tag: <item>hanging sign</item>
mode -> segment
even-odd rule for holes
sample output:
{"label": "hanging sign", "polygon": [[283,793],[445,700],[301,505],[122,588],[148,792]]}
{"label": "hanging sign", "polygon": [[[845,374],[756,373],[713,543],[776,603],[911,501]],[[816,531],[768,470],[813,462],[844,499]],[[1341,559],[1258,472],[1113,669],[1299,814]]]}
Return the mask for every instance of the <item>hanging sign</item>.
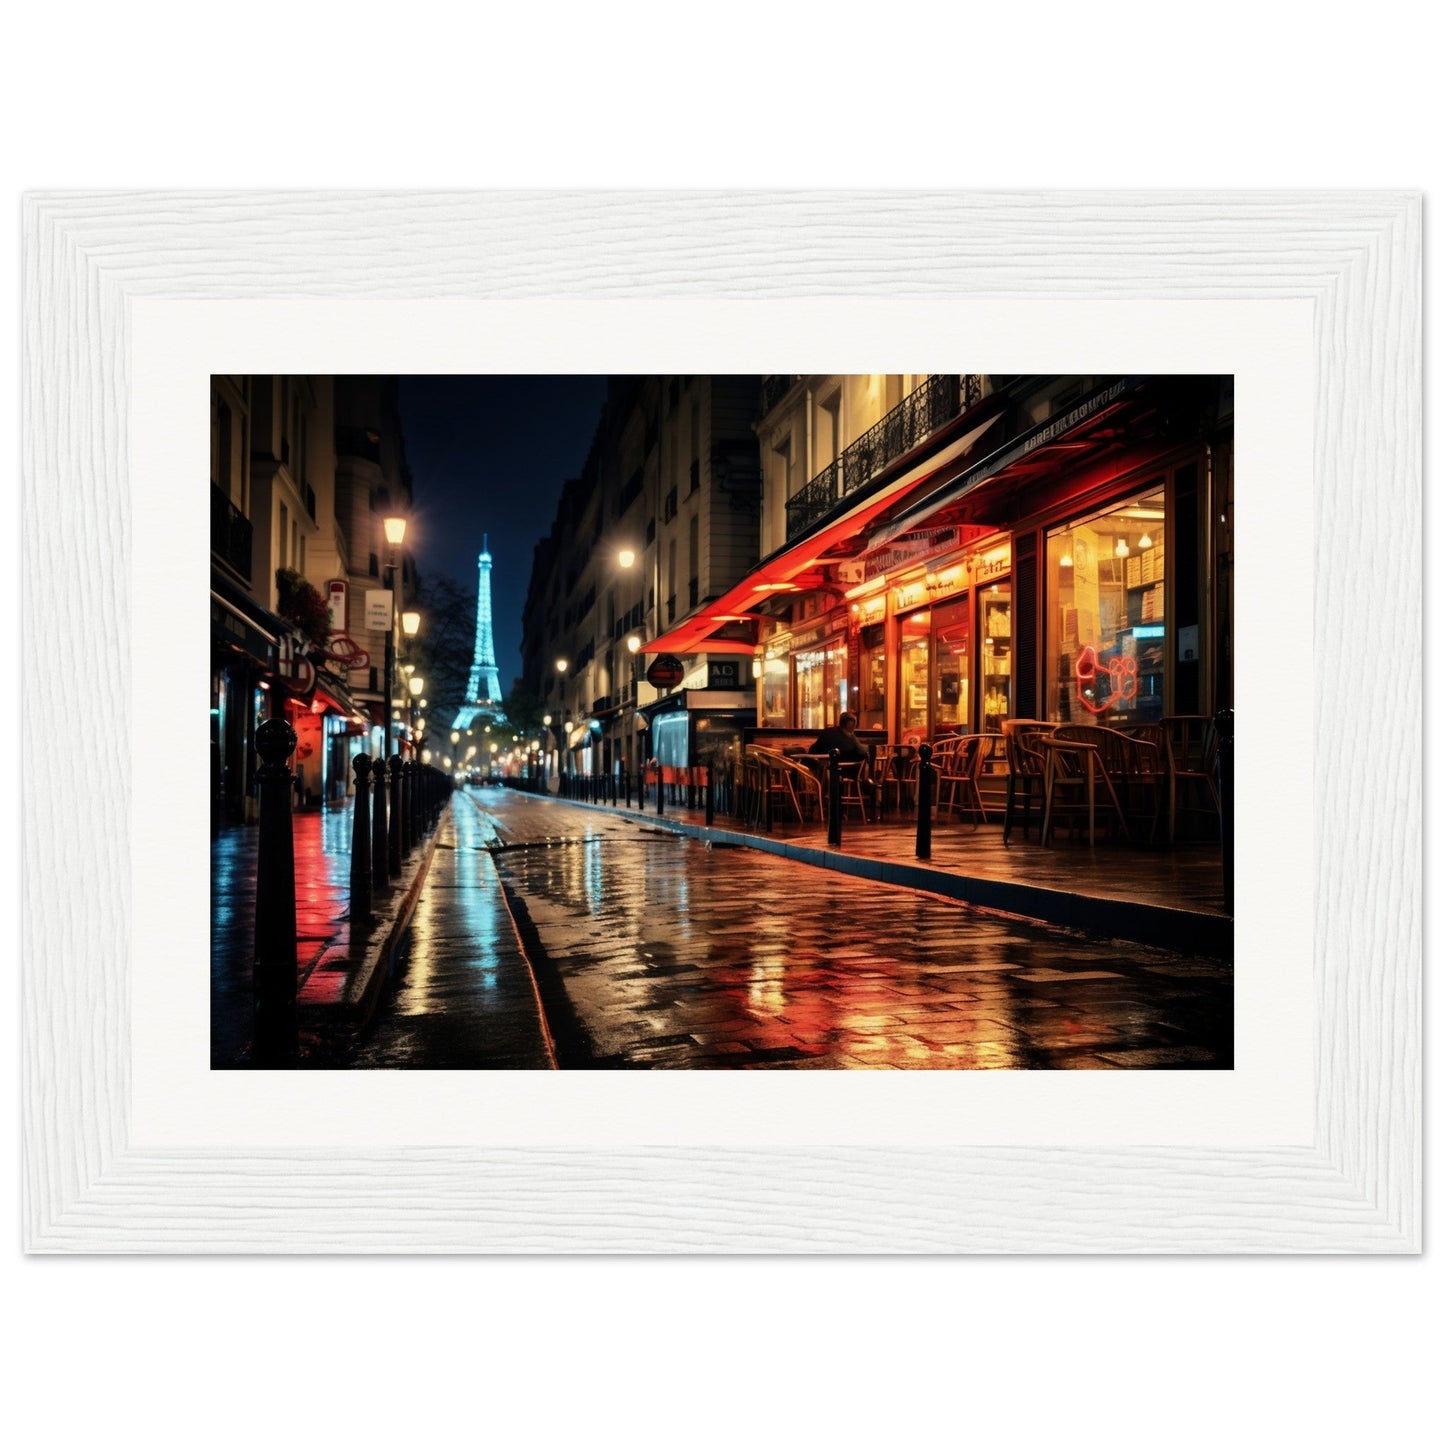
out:
{"label": "hanging sign", "polygon": [[348,631],[347,608],[348,582],[344,579],[330,579],[325,586],[332,634],[345,635]]}
{"label": "hanging sign", "polygon": [[657,657],[649,667],[645,675],[647,682],[656,688],[669,688],[677,685],[683,678],[685,669],[681,659],[669,654],[662,654]]}

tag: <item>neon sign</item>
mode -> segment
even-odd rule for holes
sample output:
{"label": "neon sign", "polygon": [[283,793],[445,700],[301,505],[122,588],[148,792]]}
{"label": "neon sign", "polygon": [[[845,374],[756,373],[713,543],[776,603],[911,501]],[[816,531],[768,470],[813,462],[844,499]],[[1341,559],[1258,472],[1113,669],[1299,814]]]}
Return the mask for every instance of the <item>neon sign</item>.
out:
{"label": "neon sign", "polygon": [[[1137,659],[1129,655],[1113,657],[1101,670],[1095,646],[1087,645],[1082,648],[1075,661],[1076,694],[1080,704],[1092,714],[1099,715],[1114,707],[1132,703],[1138,692]],[[1101,673],[1109,679],[1109,694],[1102,703],[1095,701],[1094,689]]]}

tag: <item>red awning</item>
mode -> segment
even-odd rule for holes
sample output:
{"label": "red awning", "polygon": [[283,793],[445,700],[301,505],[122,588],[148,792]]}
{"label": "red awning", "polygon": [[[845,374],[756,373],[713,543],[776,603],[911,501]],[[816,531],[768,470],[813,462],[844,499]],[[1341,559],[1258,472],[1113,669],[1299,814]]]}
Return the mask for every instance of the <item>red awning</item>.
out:
{"label": "red awning", "polygon": [[701,652],[753,654],[754,644],[732,640],[712,640],[712,633],[731,622],[750,620],[752,610],[778,592],[806,591],[821,584],[829,553],[858,537],[872,523],[934,479],[940,470],[961,459],[1002,414],[1002,397],[989,396],[974,410],[975,424],[961,436],[922,463],[900,475],[803,538],[766,558],[741,582],[660,637],[642,645],[642,653],[695,654]]}

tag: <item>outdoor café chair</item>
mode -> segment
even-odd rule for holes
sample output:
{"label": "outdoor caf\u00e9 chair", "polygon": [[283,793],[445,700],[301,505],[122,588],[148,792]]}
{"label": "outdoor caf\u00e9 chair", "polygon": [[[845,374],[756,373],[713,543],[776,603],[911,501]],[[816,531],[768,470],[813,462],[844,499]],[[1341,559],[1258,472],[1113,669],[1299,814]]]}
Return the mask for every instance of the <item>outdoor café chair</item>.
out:
{"label": "outdoor caf\u00e9 chair", "polygon": [[1100,804],[1106,804],[1126,841],[1129,837],[1127,818],[1105,761],[1105,750],[1110,748],[1108,728],[1061,727],[1039,741],[1045,757],[1044,815],[1041,842],[1047,846],[1052,840],[1053,829],[1062,816],[1075,824],[1087,818],[1087,834],[1090,847],[1095,845],[1097,816]]}
{"label": "outdoor caf\u00e9 chair", "polygon": [[1006,760],[1008,768],[1006,791],[1003,841],[1007,845],[1016,814],[1022,804],[1022,826],[1026,840],[1032,804],[1037,797],[1040,820],[1043,815],[1045,756],[1038,744],[1041,737],[1051,734],[1058,724],[1029,719],[1007,719],[1002,724]]}
{"label": "outdoor caf\u00e9 chair", "polygon": [[939,812],[948,809],[960,814],[972,814],[975,824],[989,821],[978,782],[990,748],[990,739],[984,734],[956,735],[949,747],[942,749],[943,759],[939,772],[937,801]]}
{"label": "outdoor caf\u00e9 chair", "polygon": [[[1221,813],[1220,799],[1215,780],[1217,736],[1212,718],[1196,715],[1177,715],[1163,718],[1161,723],[1167,754],[1168,836],[1171,843],[1175,841],[1179,813],[1184,811],[1181,800],[1187,801],[1191,792],[1202,801],[1206,796],[1217,821]],[[1209,812],[1207,808],[1199,806],[1189,811]]]}

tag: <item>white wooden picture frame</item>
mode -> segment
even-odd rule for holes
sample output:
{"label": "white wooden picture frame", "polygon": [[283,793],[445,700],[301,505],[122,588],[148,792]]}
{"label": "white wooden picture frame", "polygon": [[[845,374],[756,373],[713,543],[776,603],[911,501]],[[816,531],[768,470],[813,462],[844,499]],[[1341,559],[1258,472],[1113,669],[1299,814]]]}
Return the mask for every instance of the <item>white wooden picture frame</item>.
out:
{"label": "white wooden picture frame", "polygon": [[[26,1249],[39,1252],[1413,1252],[1421,1249],[1422,647],[1421,197],[1410,193],[776,193],[757,194],[497,193],[35,193],[24,201],[23,712],[23,1218]],[[138,317],[209,302],[282,315],[288,307],[373,306],[350,340],[368,363],[408,326],[445,330],[466,307],[592,302],[626,306],[718,302],[855,306],[885,345],[888,308],[988,302],[1108,330],[1114,308],[1156,307],[1167,329],[1192,306],[1307,307],[1312,369],[1293,378],[1308,402],[1308,503],[1292,516],[1313,545],[1295,700],[1313,734],[1283,739],[1312,760],[1305,806],[1277,820],[1273,849],[1302,855],[1313,893],[1299,945],[1308,957],[1308,996],[1286,1021],[1311,1045],[1280,1062],[1310,1103],[1304,1131],[1274,1143],[1218,1117],[1206,1141],[1092,1142],[1075,1127],[957,1145],[900,1125],[896,1143],[871,1126],[863,1143],[769,1136],[630,1141],[621,1125],[602,1138],[468,1143],[451,1134],[373,1140],[363,1127],[297,1145],[286,1134],[313,1076],[278,1080],[245,1143],[206,1141],[203,1117],[183,1147],[137,1129],[138,1065],[173,1047],[181,1080],[206,1053],[150,989],[135,943],[187,841],[139,823],[156,790],[187,791],[148,760],[202,716],[199,694],[155,695],[156,661],[176,644],[134,624],[137,554],[161,519],[140,432],[157,424],[142,385],[162,361],[152,344],[138,360]],[[170,401],[202,427],[208,370],[321,370],[311,335],[268,367],[252,352],[220,354]],[[365,1118],[385,1080],[331,1077]],[[1345,684],[1338,659],[1383,656],[1371,688]],[[1272,484],[1250,466],[1240,392],[1239,496]],[[196,536],[194,604],[178,592],[173,608],[200,612],[207,556]],[[564,353],[542,366],[533,369],[592,370]],[[1268,993],[1252,1004],[1270,1027]]]}

